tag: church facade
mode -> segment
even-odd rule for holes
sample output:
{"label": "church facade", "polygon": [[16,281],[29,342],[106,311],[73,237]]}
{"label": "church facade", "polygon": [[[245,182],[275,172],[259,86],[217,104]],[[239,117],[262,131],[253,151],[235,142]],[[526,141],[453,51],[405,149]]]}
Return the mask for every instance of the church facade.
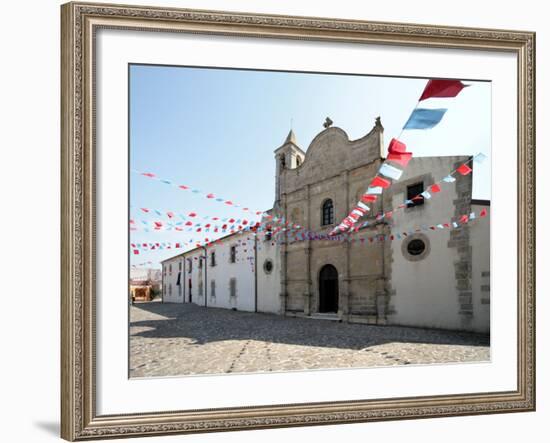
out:
{"label": "church facade", "polygon": [[[163,301],[184,302],[241,310],[276,313],[280,315],[331,318],[347,322],[382,325],[400,325],[485,332],[489,332],[490,298],[489,215],[453,229],[425,229],[446,221],[458,221],[462,215],[478,211],[490,202],[472,199],[472,174],[457,177],[437,198],[416,200],[391,216],[378,220],[372,214],[386,213],[429,187],[471,158],[467,156],[413,157],[400,180],[384,191],[361,222],[370,222],[354,234],[355,242],[278,235],[277,241],[264,233],[242,232],[230,235],[210,246],[186,252],[163,262]],[[384,160],[383,127],[378,118],[373,128],[360,139],[350,141],[345,131],[327,123],[305,151],[300,148],[292,131],[276,151],[275,202],[270,214],[299,225],[311,233],[328,234],[354,207]],[[198,279],[204,279],[204,287],[214,289],[215,296],[192,294],[193,271],[185,278],[179,298],[167,293],[166,288],[175,283],[176,273],[169,277],[166,270],[181,263],[188,263],[205,259],[205,267]],[[221,258],[219,264],[208,260],[212,253]],[[396,238],[399,232],[408,232],[406,236]]]}

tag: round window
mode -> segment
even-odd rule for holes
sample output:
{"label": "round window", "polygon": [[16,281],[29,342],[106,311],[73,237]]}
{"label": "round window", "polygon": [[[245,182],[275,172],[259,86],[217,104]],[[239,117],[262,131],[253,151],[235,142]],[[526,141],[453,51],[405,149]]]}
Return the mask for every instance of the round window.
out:
{"label": "round window", "polygon": [[263,266],[265,274],[269,274],[272,272],[273,268],[273,262],[270,260],[268,259],[264,262],[264,266]]}
{"label": "round window", "polygon": [[416,233],[402,242],[401,249],[404,257],[408,260],[413,262],[422,260],[427,257],[430,252],[430,242],[427,236],[420,233]]}
{"label": "round window", "polygon": [[413,256],[417,256],[421,254],[425,251],[426,247],[426,245],[424,241],[420,239],[414,239],[408,243],[407,248],[407,252]]}

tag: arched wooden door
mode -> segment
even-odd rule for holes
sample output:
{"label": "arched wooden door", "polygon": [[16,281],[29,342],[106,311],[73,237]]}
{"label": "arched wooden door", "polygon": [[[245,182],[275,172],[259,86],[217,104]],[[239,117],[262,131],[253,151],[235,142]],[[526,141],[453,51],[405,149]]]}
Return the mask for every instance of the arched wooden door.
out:
{"label": "arched wooden door", "polygon": [[319,274],[319,312],[323,313],[336,312],[338,311],[338,273],[336,269],[333,265],[328,264],[328,265],[323,266]]}

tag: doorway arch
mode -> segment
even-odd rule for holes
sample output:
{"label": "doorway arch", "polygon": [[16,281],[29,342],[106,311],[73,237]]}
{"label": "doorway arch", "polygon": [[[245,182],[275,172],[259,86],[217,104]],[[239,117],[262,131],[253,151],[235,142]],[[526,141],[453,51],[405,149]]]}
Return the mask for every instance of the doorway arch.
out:
{"label": "doorway arch", "polygon": [[334,313],[338,312],[338,273],[335,267],[331,264],[327,264],[322,267],[319,274],[319,313]]}

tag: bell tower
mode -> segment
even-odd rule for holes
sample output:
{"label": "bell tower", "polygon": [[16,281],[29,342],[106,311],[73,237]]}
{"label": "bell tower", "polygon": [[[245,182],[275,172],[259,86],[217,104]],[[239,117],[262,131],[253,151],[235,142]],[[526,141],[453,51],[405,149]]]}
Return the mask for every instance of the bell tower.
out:
{"label": "bell tower", "polygon": [[276,185],[275,196],[275,205],[278,205],[280,201],[284,183],[284,177],[287,170],[296,169],[302,165],[305,157],[305,154],[297,144],[296,137],[292,129],[291,129],[283,145],[278,148],[274,151],[276,166],[276,176],[275,181]]}

